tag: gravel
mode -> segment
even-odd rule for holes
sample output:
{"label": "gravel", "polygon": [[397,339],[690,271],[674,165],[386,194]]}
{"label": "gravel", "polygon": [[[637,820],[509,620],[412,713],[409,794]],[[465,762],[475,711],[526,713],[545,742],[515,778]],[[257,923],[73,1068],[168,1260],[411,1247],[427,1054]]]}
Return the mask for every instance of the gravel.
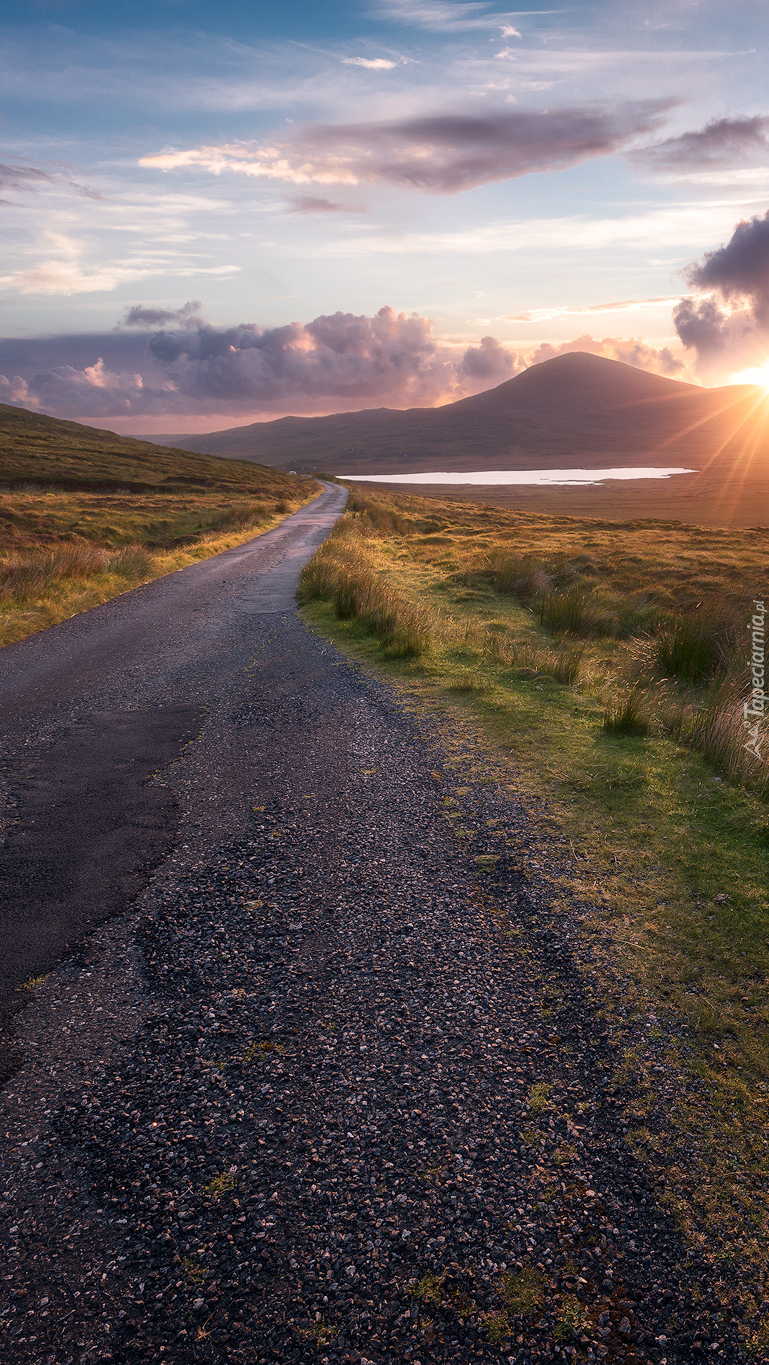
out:
{"label": "gravel", "polygon": [[[0,1344],[3,1362],[159,1361],[340,1362],[554,1361],[665,1362],[742,1359],[735,1320],[716,1306],[709,1267],[685,1247],[627,1148],[621,1100],[611,1089],[612,1051],[589,981],[575,959],[574,921],[554,914],[548,882],[563,855],[557,834],[531,833],[524,805],[495,783],[461,780],[462,748],[448,753],[435,723],[408,715],[384,686],[367,678],[285,612],[253,625],[253,662],[216,701],[216,720],[169,775],[182,811],[176,848],[131,914],[105,924],[45,982],[21,1022],[27,1063],[5,1089],[0,1110],[3,1257]],[[529,839],[531,858],[525,868],[517,852]]]}

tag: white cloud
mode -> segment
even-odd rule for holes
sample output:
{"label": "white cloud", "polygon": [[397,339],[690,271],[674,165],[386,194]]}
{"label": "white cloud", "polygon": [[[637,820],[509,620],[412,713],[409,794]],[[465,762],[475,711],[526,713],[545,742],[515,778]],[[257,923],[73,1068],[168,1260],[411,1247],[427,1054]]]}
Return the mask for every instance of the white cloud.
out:
{"label": "white cloud", "polygon": [[346,65],[356,66],[371,70],[393,70],[399,63],[383,58],[370,59],[362,57],[343,57],[342,62]]}
{"label": "white cloud", "polygon": [[41,234],[36,247],[27,248],[26,254],[38,257],[33,264],[0,277],[0,287],[26,295],[70,296],[75,294],[113,291],[122,284],[162,274],[177,277],[185,277],[198,274],[225,277],[238,272],[239,267],[230,265],[209,267],[184,261],[170,252],[153,257],[148,253],[110,261],[100,264],[90,264],[95,254],[93,243],[87,240],[79,240],[62,232],[50,230]]}
{"label": "white cloud", "polygon": [[377,6],[376,12],[380,17],[435,32],[448,33],[498,27],[500,19],[504,19],[506,15],[493,12],[489,13],[491,7],[490,0],[473,0],[463,3],[444,0],[385,0]]}

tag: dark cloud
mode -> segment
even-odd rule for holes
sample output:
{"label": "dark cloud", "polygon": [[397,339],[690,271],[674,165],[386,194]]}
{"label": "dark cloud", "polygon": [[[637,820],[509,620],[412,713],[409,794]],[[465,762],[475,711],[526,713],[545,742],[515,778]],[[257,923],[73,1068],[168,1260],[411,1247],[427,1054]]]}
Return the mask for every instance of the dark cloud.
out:
{"label": "dark cloud", "polygon": [[702,293],[700,297],[683,299],[674,311],[673,318],[679,336],[686,347],[696,349],[699,369],[706,371],[714,365],[727,366],[732,372],[765,362],[769,343],[769,211],[763,215],[737,224],[729,243],[707,254],[686,272],[687,283]]}
{"label": "dark cloud", "polygon": [[354,185],[364,182],[384,182],[436,193],[450,194],[492,182],[576,166],[587,159],[609,155],[622,149],[634,138],[659,129],[675,100],[631,101],[617,107],[578,106],[535,112],[505,109],[482,114],[438,114],[394,121],[348,125],[313,125],[289,142],[267,148],[244,144],[202,147],[142,157],[140,164],[167,171],[194,165],[218,174],[225,170],[305,185],[313,183]]}
{"label": "dark cloud", "polygon": [[0,164],[0,188],[4,190],[17,190],[36,189],[39,184],[55,184],[55,177],[38,167],[26,165]]}
{"label": "dark cloud", "polygon": [[356,214],[368,212],[364,205],[351,205],[334,201],[319,196],[305,195],[289,201],[289,212],[304,215],[322,213],[347,213]]}
{"label": "dark cloud", "polygon": [[[234,416],[381,406],[430,405],[466,395],[510,375],[521,364],[491,337],[461,353],[436,339],[430,319],[383,308],[373,316],[341,313],[319,316],[309,323],[264,329],[253,323],[222,329],[185,316],[183,324],[143,334],[137,355],[138,335],[130,336],[131,348],[121,347],[121,335],[90,339],[86,363],[74,364],[65,344],[55,364],[55,348],[49,343],[32,350],[15,350],[12,342],[0,343],[0,362],[7,378],[0,377],[2,399],[63,417],[102,419],[115,416],[226,414]],[[148,309],[142,311],[145,324],[159,311]],[[44,357],[50,363],[35,370],[34,362]]]}
{"label": "dark cloud", "polygon": [[769,210],[762,216],[738,223],[730,240],[726,245],[706,254],[701,264],[696,265],[687,272],[688,282],[697,289],[717,291],[725,301],[744,300],[748,302],[758,324],[764,328],[769,326]]}
{"label": "dark cloud", "polygon": [[673,320],[678,335],[685,348],[695,348],[699,353],[711,353],[722,350],[728,345],[730,335],[725,315],[712,298],[696,299],[688,297],[681,300],[673,312]]}
{"label": "dark cloud", "polygon": [[350,165],[361,180],[384,181],[439,193],[453,193],[487,183],[537,172],[560,170],[580,164],[583,160],[615,153],[634,137],[660,127],[673,101],[635,101],[615,109],[574,107],[538,112],[506,110],[483,115],[435,115],[393,122],[316,128],[307,133],[305,147],[310,156],[324,149],[343,165]]}
{"label": "dark cloud", "polygon": [[200,322],[199,314],[202,307],[201,301],[190,300],[177,310],[172,311],[136,305],[128,309],[122,324],[123,326],[144,328],[162,326],[174,322],[186,326],[193,326]]}
{"label": "dark cloud", "polygon": [[657,170],[678,172],[728,168],[755,163],[765,163],[769,152],[769,115],[741,118],[725,118],[711,122],[702,130],[686,133],[632,153],[633,159]]}

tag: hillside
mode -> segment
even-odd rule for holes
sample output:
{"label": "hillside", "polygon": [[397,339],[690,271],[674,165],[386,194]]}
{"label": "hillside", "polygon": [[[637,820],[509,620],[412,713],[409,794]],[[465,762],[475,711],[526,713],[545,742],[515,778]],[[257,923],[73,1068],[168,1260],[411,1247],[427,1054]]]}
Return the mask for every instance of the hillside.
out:
{"label": "hillside", "polygon": [[217,459],[122,436],[111,432],[32,413],[16,407],[0,404],[0,482],[7,487],[30,484],[76,491],[99,490],[121,490],[141,494],[183,492],[286,499],[306,498],[306,483],[281,471],[241,461]]}
{"label": "hillside", "polygon": [[537,365],[490,390],[439,408],[377,409],[311,418],[289,417],[192,437],[174,438],[181,448],[292,469],[325,469],[337,474],[542,468],[647,464],[690,465],[699,469],[716,454],[732,463],[747,453],[765,452],[766,394],[752,385],[708,390],[660,377],[624,364],[585,353],[571,353]]}
{"label": "hillside", "polygon": [[322,490],[315,480],[297,477],[258,464],[218,459],[173,449],[0,405],[0,648],[107,600],[130,588],[216,554],[271,528]]}

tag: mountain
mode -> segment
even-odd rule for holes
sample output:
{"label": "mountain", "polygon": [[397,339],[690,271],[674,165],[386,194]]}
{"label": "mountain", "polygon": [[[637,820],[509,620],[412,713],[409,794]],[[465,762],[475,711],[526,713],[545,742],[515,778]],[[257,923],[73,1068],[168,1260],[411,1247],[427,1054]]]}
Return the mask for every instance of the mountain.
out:
{"label": "mountain", "polygon": [[296,470],[325,470],[337,474],[488,470],[635,465],[683,465],[699,468],[718,453],[733,462],[749,448],[766,449],[767,396],[763,389],[747,385],[707,389],[654,375],[622,363],[578,351],[533,366],[493,389],[438,408],[376,409],[307,418],[293,416],[196,436],[170,438],[181,448]]}

